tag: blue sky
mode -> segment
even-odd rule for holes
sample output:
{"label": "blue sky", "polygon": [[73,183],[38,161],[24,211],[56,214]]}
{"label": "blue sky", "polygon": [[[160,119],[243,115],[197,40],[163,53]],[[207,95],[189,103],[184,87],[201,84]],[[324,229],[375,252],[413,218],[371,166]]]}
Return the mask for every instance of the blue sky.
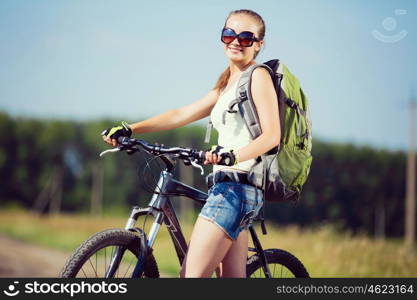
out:
{"label": "blue sky", "polygon": [[[85,120],[107,117],[123,120],[136,121],[196,101],[210,90],[227,63],[219,37],[226,16],[233,9],[250,8],[262,15],[266,23],[266,46],[257,59],[260,62],[279,57],[300,80],[310,101],[313,126],[313,135],[329,141],[346,142],[395,150],[406,149],[408,137],[408,103],[411,87],[417,92],[417,1],[360,0],[233,1],[114,1],[83,1],[1,0],[0,5],[0,110],[14,115]],[[407,32],[404,38],[389,44],[374,37],[372,30],[376,30],[390,40]],[[208,117],[196,123],[206,125]]]}

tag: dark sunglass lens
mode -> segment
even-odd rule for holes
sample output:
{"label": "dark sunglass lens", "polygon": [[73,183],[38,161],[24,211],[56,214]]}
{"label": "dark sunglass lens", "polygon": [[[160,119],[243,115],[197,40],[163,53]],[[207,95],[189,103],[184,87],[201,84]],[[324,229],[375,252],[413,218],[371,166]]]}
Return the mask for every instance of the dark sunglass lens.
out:
{"label": "dark sunglass lens", "polygon": [[229,29],[224,29],[222,33],[222,38],[221,38],[224,43],[228,44],[232,42],[236,37],[236,33],[233,30]]}
{"label": "dark sunglass lens", "polygon": [[241,46],[246,47],[251,46],[253,42],[253,33],[249,32],[243,32],[239,34],[238,39],[239,42]]}
{"label": "dark sunglass lens", "polygon": [[234,36],[223,36],[222,39],[223,42],[227,44],[231,43],[235,38]]}
{"label": "dark sunglass lens", "polygon": [[238,40],[240,45],[244,47],[247,47],[252,45],[252,41],[251,39],[243,38],[239,38]]}

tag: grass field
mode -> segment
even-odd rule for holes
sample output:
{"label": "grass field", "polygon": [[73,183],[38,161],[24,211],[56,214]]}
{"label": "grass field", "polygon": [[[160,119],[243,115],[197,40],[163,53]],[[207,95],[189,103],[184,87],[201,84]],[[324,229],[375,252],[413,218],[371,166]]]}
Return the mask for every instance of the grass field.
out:
{"label": "grass field", "polygon": [[[333,226],[329,225],[302,230],[296,226],[276,227],[267,222],[268,235],[263,236],[259,227],[255,226],[265,250],[269,248],[278,248],[287,250],[299,258],[304,264],[312,277],[417,277],[417,251],[411,253],[404,248],[402,240],[396,239],[376,240],[363,235],[353,235],[348,232],[338,232]],[[83,241],[91,235],[99,231],[110,228],[123,228],[127,217],[92,217],[88,215],[72,215],[64,214],[39,218],[23,210],[2,210],[0,214],[0,233],[22,240],[71,252]],[[154,253],[161,271],[176,277],[180,269],[177,257],[168,233],[165,227],[161,229],[154,246]],[[188,224],[182,224],[188,242],[192,228],[192,223]],[[146,232],[148,232],[152,221],[149,216],[146,226]],[[137,226],[142,227],[144,219],[139,219]]]}

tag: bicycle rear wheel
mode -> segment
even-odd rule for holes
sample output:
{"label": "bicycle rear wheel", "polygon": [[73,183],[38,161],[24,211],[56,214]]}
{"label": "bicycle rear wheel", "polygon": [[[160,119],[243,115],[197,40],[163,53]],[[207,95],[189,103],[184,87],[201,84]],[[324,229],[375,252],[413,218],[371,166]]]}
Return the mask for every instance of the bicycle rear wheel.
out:
{"label": "bicycle rear wheel", "polygon": [[[302,263],[295,256],[288,252],[284,250],[276,249],[269,249],[264,251],[267,262],[272,278],[284,278],[291,277],[308,278],[310,277],[307,271]],[[258,254],[254,254],[248,259],[247,264],[247,278],[266,278],[265,273],[262,267],[262,263],[260,258]]]}
{"label": "bicycle rear wheel", "polygon": [[[81,244],[67,261],[60,274],[60,277],[67,278],[81,277],[88,278],[104,278],[116,251],[120,251],[121,257],[115,265],[113,277],[121,278],[126,277],[131,277],[139,256],[140,246],[140,238],[133,232],[121,229],[110,229],[98,233],[94,235]],[[149,253],[144,262],[144,271],[142,277],[148,277],[155,278],[159,277],[159,273],[156,261],[152,253]]]}

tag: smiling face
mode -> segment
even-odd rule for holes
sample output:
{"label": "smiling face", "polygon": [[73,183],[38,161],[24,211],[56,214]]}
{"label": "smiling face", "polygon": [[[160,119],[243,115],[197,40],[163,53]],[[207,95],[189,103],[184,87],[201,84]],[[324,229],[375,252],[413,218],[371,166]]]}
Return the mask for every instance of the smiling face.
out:
{"label": "smiling face", "polygon": [[[246,64],[250,62],[254,58],[256,53],[260,50],[264,40],[257,42],[253,42],[253,45],[249,47],[242,47],[239,43],[238,39],[236,38],[229,44],[224,44],[224,50],[226,55],[229,59],[235,63],[242,64]],[[244,14],[232,14],[228,19],[225,26],[226,27],[234,30],[236,34],[246,31],[254,33],[255,37],[259,39],[260,24],[251,16]]]}

